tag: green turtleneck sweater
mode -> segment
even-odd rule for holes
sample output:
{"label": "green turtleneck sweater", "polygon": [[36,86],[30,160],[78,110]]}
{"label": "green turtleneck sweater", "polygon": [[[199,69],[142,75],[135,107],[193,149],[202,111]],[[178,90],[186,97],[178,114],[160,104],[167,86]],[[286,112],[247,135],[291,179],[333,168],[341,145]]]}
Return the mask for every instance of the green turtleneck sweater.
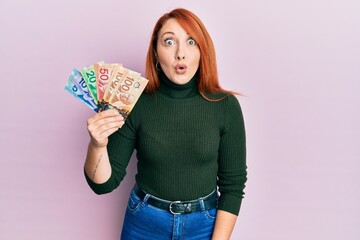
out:
{"label": "green turtleneck sweater", "polygon": [[199,94],[197,86],[197,75],[186,84],[178,85],[170,81],[164,74],[160,74],[161,87],[152,95],[142,94],[122,128],[110,136],[107,148],[112,170],[112,174],[108,181],[102,184],[93,183],[85,173],[89,185],[98,195],[110,192],[118,186],[126,174],[126,168],[134,150],[138,159],[137,166],[136,182],[144,191],[163,199],[172,200],[192,200],[206,195],[213,191],[218,185],[220,194],[218,209],[238,215],[244,192],[243,191],[247,177],[245,135],[243,118],[240,106],[236,97],[231,95],[217,102],[208,101]]}

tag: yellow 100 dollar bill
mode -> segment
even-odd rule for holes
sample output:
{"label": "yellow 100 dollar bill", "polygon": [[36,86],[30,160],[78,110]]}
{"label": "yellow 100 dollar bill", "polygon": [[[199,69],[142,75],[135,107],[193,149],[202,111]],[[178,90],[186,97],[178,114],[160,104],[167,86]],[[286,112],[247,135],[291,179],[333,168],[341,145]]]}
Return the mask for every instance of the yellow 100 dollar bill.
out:
{"label": "yellow 100 dollar bill", "polygon": [[103,98],[103,102],[105,103],[109,103],[111,97],[114,91],[117,87],[119,83],[123,81],[125,75],[124,74],[129,70],[125,68],[121,65],[117,65],[114,69],[111,77],[107,84],[107,85]]}
{"label": "yellow 100 dollar bill", "polygon": [[113,92],[109,100],[109,104],[117,108],[124,118],[128,116],[145,88],[148,82],[148,80],[140,76],[140,74],[136,72],[126,69],[122,77],[122,81],[117,83],[117,87]]}

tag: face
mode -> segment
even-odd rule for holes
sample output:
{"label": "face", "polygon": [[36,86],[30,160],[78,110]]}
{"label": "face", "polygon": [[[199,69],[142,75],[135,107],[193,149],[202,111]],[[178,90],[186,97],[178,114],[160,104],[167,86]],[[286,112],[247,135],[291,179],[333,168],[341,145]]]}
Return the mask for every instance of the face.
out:
{"label": "face", "polygon": [[176,19],[170,18],[172,19],[167,20],[160,30],[158,34],[157,49],[157,60],[161,67],[161,69],[169,79],[173,82],[177,84],[185,84],[190,81],[195,74],[199,66],[200,58],[200,52],[199,48],[197,44],[192,38],[180,25]]}
{"label": "face", "polygon": [[123,103],[127,105],[131,105],[135,100],[135,96],[131,94],[127,93],[121,93],[120,95],[120,99]]}

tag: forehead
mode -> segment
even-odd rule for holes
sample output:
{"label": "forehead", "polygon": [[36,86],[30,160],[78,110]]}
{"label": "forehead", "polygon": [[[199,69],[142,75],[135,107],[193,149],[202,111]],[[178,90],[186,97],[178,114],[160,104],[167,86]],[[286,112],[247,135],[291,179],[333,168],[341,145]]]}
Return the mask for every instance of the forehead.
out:
{"label": "forehead", "polygon": [[159,36],[161,37],[164,33],[168,33],[166,32],[172,33],[176,35],[187,35],[186,31],[185,30],[179,23],[176,19],[172,18],[171,18],[166,21],[165,22],[159,32]]}

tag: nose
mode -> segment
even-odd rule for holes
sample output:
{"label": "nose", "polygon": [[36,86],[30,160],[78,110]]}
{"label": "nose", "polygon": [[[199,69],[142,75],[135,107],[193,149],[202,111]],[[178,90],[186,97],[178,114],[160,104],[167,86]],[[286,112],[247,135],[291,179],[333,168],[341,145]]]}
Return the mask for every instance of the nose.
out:
{"label": "nose", "polygon": [[186,58],[184,57],[186,56],[177,54],[176,59],[177,60],[181,60]]}
{"label": "nose", "polygon": [[175,57],[176,60],[180,60],[185,59],[185,54],[183,50],[182,46],[178,46],[178,47]]}

